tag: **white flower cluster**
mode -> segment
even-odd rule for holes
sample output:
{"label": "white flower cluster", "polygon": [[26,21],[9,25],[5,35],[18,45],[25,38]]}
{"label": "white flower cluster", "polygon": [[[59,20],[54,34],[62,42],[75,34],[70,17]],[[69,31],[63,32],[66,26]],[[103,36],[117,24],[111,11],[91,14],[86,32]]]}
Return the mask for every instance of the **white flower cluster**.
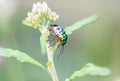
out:
{"label": "white flower cluster", "polygon": [[35,28],[40,28],[42,25],[48,23],[46,22],[55,21],[59,18],[59,15],[56,14],[56,12],[52,12],[50,8],[48,6],[46,2],[43,2],[42,4],[39,2],[35,3],[37,4],[33,4],[32,12],[29,12],[27,16],[26,21],[28,22],[29,26],[31,26]]}

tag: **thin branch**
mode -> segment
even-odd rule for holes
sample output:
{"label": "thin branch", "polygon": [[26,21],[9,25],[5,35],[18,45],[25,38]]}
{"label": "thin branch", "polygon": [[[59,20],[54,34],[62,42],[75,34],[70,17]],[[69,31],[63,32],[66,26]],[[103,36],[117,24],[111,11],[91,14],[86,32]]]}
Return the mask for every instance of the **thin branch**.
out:
{"label": "thin branch", "polygon": [[49,47],[50,45],[48,40],[46,43],[47,54],[48,58],[48,62],[52,63],[48,66],[48,71],[49,71],[53,80],[54,81],[59,81],[55,67],[53,59],[53,47]]}

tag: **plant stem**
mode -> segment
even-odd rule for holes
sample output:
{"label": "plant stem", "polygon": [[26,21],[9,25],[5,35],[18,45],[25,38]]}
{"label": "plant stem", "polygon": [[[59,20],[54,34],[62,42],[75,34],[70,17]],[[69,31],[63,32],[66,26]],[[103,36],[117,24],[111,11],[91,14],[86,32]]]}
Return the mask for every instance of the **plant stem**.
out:
{"label": "plant stem", "polygon": [[50,65],[48,67],[48,71],[49,71],[51,76],[53,80],[54,81],[59,81],[55,67],[53,59],[53,47],[48,47],[50,46],[49,41],[46,41],[46,46],[48,59],[48,62],[50,62]]}

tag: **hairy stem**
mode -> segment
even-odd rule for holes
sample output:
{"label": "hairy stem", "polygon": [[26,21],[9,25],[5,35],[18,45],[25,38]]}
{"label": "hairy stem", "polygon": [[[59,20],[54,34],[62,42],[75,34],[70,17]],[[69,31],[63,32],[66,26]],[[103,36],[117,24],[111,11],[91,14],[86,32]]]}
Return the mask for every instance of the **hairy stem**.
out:
{"label": "hairy stem", "polygon": [[51,76],[53,80],[54,81],[59,81],[55,67],[53,59],[53,47],[48,47],[50,46],[49,41],[46,41],[46,47],[47,51],[48,61],[50,64],[49,66],[48,64],[48,71],[49,71]]}

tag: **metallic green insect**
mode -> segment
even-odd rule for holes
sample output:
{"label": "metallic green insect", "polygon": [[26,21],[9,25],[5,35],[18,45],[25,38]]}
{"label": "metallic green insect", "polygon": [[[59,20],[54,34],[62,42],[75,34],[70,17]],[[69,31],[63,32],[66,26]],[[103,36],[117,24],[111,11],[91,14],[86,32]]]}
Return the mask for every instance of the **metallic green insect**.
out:
{"label": "metallic green insect", "polygon": [[59,25],[55,24],[51,24],[49,30],[52,31],[53,35],[54,33],[54,37],[53,40],[55,44],[59,42],[60,42],[59,47],[61,44],[61,48],[59,56],[60,56],[60,55],[64,50],[64,45],[66,44],[67,40],[68,37],[63,28]]}

